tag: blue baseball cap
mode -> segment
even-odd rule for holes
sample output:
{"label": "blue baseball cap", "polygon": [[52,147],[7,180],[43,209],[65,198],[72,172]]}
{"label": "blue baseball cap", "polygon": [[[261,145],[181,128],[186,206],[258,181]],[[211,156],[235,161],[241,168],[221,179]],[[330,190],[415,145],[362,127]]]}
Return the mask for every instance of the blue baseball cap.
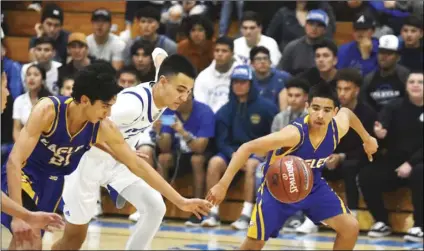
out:
{"label": "blue baseball cap", "polygon": [[306,21],[313,21],[318,22],[322,24],[326,27],[327,27],[329,22],[329,18],[326,12],[322,10],[318,9],[313,10],[309,11],[307,17],[306,16]]}
{"label": "blue baseball cap", "polygon": [[246,65],[239,65],[235,67],[231,75],[231,80],[237,79],[238,80],[252,80],[253,76],[250,66]]}

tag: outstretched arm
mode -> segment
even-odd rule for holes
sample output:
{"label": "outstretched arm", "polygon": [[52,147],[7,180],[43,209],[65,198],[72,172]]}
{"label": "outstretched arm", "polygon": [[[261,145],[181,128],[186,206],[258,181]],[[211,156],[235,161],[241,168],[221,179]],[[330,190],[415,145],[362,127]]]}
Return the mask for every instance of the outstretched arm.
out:
{"label": "outstretched arm", "polygon": [[355,130],[361,138],[364,144],[364,149],[367,154],[370,161],[372,161],[372,155],[378,150],[378,145],[376,139],[371,136],[364,127],[359,119],[350,109],[346,108],[341,108],[337,115],[334,118],[337,124],[339,135],[339,139],[345,136],[351,126]]}
{"label": "outstretched arm", "polygon": [[145,161],[137,156],[135,152],[130,148],[115,125],[110,120],[106,119],[101,122],[98,138],[100,142],[104,141],[109,146],[110,150],[114,153],[114,157],[119,161],[128,167],[130,171],[147,182],[153,188],[159,192],[182,210],[192,212],[200,217],[199,214],[207,215],[209,210],[210,204],[202,200],[194,200],[190,201],[183,197],[170,185]]}
{"label": "outstretched arm", "polygon": [[153,52],[152,53],[152,57],[154,65],[156,69],[155,80],[156,82],[158,79],[158,74],[160,67],[162,63],[168,56],[167,52],[164,50],[160,48],[155,48]]}
{"label": "outstretched arm", "polygon": [[293,125],[289,125],[279,131],[268,135],[243,144],[243,145],[239,147],[235,154],[234,154],[226,171],[220,182],[223,185],[228,188],[235,175],[246,162],[251,154],[262,156],[266,155],[267,152],[273,150],[283,147],[292,147],[297,145],[300,140],[300,134],[297,128]]}

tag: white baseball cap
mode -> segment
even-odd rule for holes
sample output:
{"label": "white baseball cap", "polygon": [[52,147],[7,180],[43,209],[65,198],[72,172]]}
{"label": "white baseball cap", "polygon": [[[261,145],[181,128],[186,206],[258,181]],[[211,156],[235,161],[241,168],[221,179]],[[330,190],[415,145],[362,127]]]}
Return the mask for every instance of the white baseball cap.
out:
{"label": "white baseball cap", "polygon": [[379,38],[379,49],[394,51],[399,51],[399,39],[394,35],[385,35]]}

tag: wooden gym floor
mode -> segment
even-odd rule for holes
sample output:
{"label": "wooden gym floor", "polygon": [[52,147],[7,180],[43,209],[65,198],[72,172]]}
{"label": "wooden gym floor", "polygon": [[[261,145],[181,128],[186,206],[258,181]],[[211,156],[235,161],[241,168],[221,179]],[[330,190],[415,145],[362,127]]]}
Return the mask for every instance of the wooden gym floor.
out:
{"label": "wooden gym floor", "polygon": [[[192,228],[185,227],[181,222],[167,221],[163,223],[159,232],[152,243],[152,249],[169,250],[230,250],[237,249],[244,238],[246,232],[232,230],[226,225],[216,229]],[[101,218],[103,219],[91,221],[87,238],[82,248],[84,250],[123,250],[131,229],[134,224],[125,219],[119,218]],[[268,242],[264,249],[269,250],[328,250],[332,248],[332,243],[334,236],[334,232],[322,231],[319,233],[309,235],[281,234],[279,237]],[[370,239],[362,235],[358,240],[355,250],[410,250],[423,249],[423,244],[404,242],[401,236],[377,239]],[[44,237],[44,249],[47,250],[51,247],[52,243],[61,236],[62,232],[55,232]],[[7,229],[2,226],[2,235],[1,250],[7,249],[11,236]]]}

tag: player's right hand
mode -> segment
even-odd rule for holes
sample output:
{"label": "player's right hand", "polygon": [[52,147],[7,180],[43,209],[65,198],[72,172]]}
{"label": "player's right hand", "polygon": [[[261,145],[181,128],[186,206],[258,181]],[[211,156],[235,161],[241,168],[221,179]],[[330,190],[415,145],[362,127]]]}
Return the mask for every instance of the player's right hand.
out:
{"label": "player's right hand", "polygon": [[210,189],[206,197],[206,199],[212,203],[215,206],[219,205],[224,199],[226,195],[227,190],[224,186],[219,183],[218,183]]}
{"label": "player's right hand", "polygon": [[212,206],[212,205],[209,201],[201,199],[196,198],[190,199],[185,198],[180,205],[177,205],[180,209],[184,211],[193,213],[199,219],[201,219],[201,215],[207,216],[209,213]]}
{"label": "player's right hand", "polygon": [[378,148],[378,143],[376,139],[374,137],[370,136],[368,140],[366,140],[363,144],[364,150],[366,153],[370,162],[374,161],[372,155],[376,152],[377,152]]}
{"label": "player's right hand", "polygon": [[15,217],[15,218],[12,219],[11,224],[11,229],[15,240],[19,246],[22,246],[25,242],[29,242],[30,246],[31,245],[36,236],[34,231],[29,224],[21,219]]}
{"label": "player's right hand", "polygon": [[60,215],[54,213],[50,213],[44,212],[38,211],[40,212],[32,212],[26,221],[32,228],[37,229],[42,229],[50,232],[54,230],[55,229],[63,229],[63,228],[65,224]]}

